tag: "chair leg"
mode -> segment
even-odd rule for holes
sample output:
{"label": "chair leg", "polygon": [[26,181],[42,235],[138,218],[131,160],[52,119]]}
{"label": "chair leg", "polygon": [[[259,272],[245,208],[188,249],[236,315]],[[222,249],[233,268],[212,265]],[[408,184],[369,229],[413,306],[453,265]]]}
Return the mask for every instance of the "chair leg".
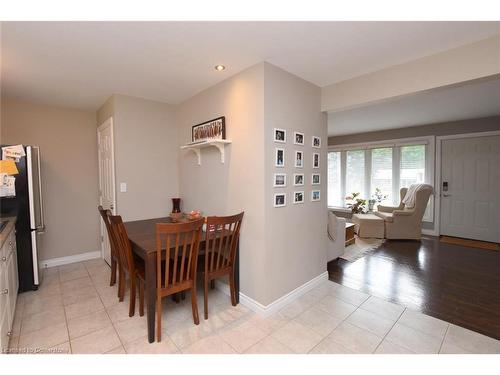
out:
{"label": "chair leg", "polygon": [[196,287],[194,286],[191,290],[191,295],[192,309],[193,319],[195,324],[198,325],[199,325],[199,319],[197,302]]}
{"label": "chair leg", "polygon": [[126,284],[125,273],[122,267],[119,267],[119,281],[118,294],[119,300],[121,303],[124,299],[125,291]]}
{"label": "chair leg", "polygon": [[181,299],[184,300],[185,300],[186,293],[184,292],[186,291],[182,291],[181,294]]}
{"label": "chair leg", "polygon": [[116,281],[117,271],[117,263],[113,256],[112,258],[111,256],[111,271],[110,286],[111,286],[115,285]]}
{"label": "chair leg", "polygon": [[210,286],[213,291],[215,288],[215,279],[212,279],[210,282]]}
{"label": "chair leg", "polygon": [[233,306],[235,306],[237,305],[236,300],[235,285],[235,281],[234,276],[235,278],[234,272],[234,268],[232,268],[229,277],[229,282],[231,298],[231,302]]}
{"label": "chair leg", "polygon": [[129,317],[130,317],[134,316],[135,312],[136,292],[136,279],[135,275],[131,275],[130,278],[130,292],[129,311]]}
{"label": "chair leg", "polygon": [[208,278],[205,277],[204,280],[203,284],[204,288],[204,319],[207,320],[208,318]]}
{"label": "chair leg", "polygon": [[156,305],[156,309],[157,309],[156,313],[157,323],[157,342],[161,342],[161,329],[162,311],[162,307],[161,302],[162,304],[161,298],[157,298]]}
{"label": "chair leg", "polygon": [[144,316],[144,282],[141,280],[139,280],[139,298],[140,302],[139,309],[139,314],[141,317]]}

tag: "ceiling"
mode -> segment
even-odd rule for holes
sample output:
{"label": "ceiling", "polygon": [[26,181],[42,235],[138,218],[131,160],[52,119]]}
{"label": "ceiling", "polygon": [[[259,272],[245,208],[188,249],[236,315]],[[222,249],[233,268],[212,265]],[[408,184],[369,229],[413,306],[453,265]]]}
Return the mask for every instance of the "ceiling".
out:
{"label": "ceiling", "polygon": [[[176,104],[240,71],[261,61],[267,61],[320,86],[326,85],[486,38],[500,32],[500,22],[3,22],[2,27],[2,93],[7,96],[58,105],[92,110],[96,110],[111,94],[118,93]],[[224,64],[228,69],[218,73],[212,68],[217,64]]]}
{"label": "ceiling", "polygon": [[381,103],[365,106],[355,109],[337,112],[328,114],[328,136],[342,135],[390,129],[476,118],[500,115],[500,79],[487,81],[477,82],[455,87],[443,88],[411,95]]}

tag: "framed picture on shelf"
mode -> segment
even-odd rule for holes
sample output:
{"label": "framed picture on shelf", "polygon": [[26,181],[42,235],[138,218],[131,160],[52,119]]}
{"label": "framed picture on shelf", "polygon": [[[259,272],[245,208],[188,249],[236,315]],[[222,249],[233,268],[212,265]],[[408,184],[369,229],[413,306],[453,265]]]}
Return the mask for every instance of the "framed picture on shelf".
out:
{"label": "framed picture on shelf", "polygon": [[274,206],[275,207],[282,207],[286,206],[286,194],[284,193],[276,193],[278,194],[274,194],[274,200],[273,198]]}
{"label": "framed picture on shelf", "polygon": [[296,132],[294,132],[294,144],[297,145],[304,145],[304,133]]}
{"label": "framed picture on shelf", "polygon": [[315,148],[321,148],[321,138],[316,136],[313,136],[312,139],[312,147]]}
{"label": "framed picture on shelf", "polygon": [[273,132],[274,142],[285,143],[286,143],[286,130],[277,128],[274,128]]}
{"label": "framed picture on shelf", "polygon": [[275,172],[274,177],[273,187],[285,187],[286,185],[286,174],[284,173],[276,173]]}
{"label": "framed picture on shelf", "polygon": [[311,192],[311,201],[320,201],[320,190],[314,190],[312,191]]}
{"label": "framed picture on shelf", "polygon": [[294,194],[294,202],[292,203],[297,204],[304,203],[304,191],[295,191]]}
{"label": "framed picture on shelf", "polygon": [[280,148],[276,148],[275,151],[275,167],[284,167],[285,163],[285,160],[284,149]]}
{"label": "framed picture on shelf", "polygon": [[313,185],[319,185],[320,183],[320,174],[312,174],[311,183]]}
{"label": "framed picture on shelf", "polygon": [[315,168],[319,168],[320,166],[320,154],[318,153],[313,153],[313,166],[311,167]]}
{"label": "framed picture on shelf", "polygon": [[192,142],[201,142],[209,140],[218,139],[226,139],[225,124],[225,117],[223,116],[197,125],[192,126]]}
{"label": "framed picture on shelf", "polygon": [[301,151],[295,151],[295,167],[298,168],[302,168],[304,163],[303,156],[303,152]]}
{"label": "framed picture on shelf", "polygon": [[294,181],[293,185],[296,186],[303,186],[304,184],[304,174],[294,174]]}

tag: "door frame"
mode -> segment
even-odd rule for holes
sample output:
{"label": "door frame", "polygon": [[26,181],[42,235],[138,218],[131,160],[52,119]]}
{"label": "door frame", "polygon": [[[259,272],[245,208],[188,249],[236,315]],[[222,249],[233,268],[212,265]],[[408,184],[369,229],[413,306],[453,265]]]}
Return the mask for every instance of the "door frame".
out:
{"label": "door frame", "polygon": [[442,142],[448,140],[468,138],[474,138],[492,136],[500,136],[500,130],[496,130],[492,131],[478,132],[471,133],[457,134],[441,136],[436,136],[436,156],[435,158],[436,162],[435,205],[435,216],[434,214],[435,221],[434,226],[434,230],[437,236],[441,235],[440,227],[441,227],[440,219],[441,219],[441,193],[442,186],[441,179],[442,157],[441,150],[442,152]]}
{"label": "door frame", "polygon": [[[113,206],[112,213],[116,214],[117,210],[116,193],[116,173],[114,146],[114,134],[113,117],[111,116],[102,123],[102,124],[97,127],[98,163],[98,175],[99,173],[98,182],[99,196],[98,200],[100,205],[102,205],[101,180],[101,175],[100,171],[101,165],[101,160],[99,146],[100,148],[100,132],[109,127],[111,128],[111,142],[112,174],[112,180],[114,181],[115,189],[113,189]],[[100,225],[99,242],[101,245],[100,253],[101,251],[101,258],[104,259],[104,255],[103,242],[100,238],[105,235],[105,229],[102,221],[99,216]]]}

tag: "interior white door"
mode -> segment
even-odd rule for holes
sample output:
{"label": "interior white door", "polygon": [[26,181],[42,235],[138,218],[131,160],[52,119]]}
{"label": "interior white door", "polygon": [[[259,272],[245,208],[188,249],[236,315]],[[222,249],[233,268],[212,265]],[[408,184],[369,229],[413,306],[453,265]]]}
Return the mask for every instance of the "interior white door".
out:
{"label": "interior white door", "polygon": [[441,191],[441,234],[451,236],[495,242],[500,242],[500,136],[484,137],[442,140]]}
{"label": "interior white door", "polygon": [[[97,129],[98,143],[99,180],[99,191],[100,203],[104,209],[110,209],[115,215],[116,213],[115,171],[114,154],[113,127],[113,119],[109,118]],[[111,262],[111,252],[109,238],[104,223],[100,219],[101,246],[102,256],[109,265]]]}

